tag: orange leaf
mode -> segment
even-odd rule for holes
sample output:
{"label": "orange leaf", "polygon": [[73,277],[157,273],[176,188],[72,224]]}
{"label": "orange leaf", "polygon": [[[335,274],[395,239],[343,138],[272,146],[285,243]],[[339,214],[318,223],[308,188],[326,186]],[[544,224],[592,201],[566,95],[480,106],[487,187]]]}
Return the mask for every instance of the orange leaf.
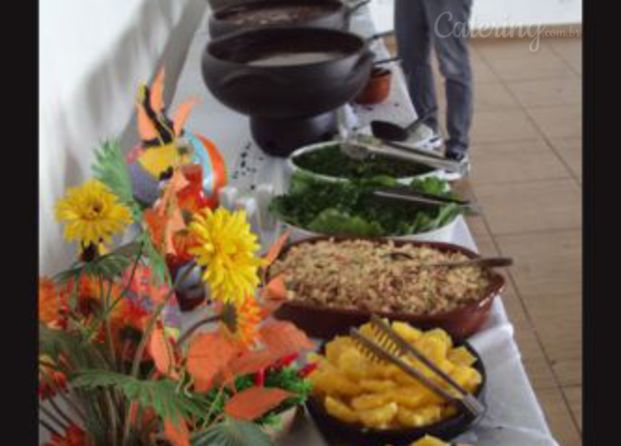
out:
{"label": "orange leaf", "polygon": [[174,240],[174,234],[179,231],[185,229],[186,225],[184,220],[180,209],[176,207],[172,212],[165,229],[165,254],[171,254],[176,255],[176,250]]}
{"label": "orange leaf", "polygon": [[276,362],[280,357],[277,352],[266,349],[255,351],[251,350],[243,353],[239,356],[231,361],[226,371],[229,376],[242,375],[255,373],[266,368]]}
{"label": "orange leaf", "polygon": [[131,426],[136,426],[136,423],[139,406],[138,402],[134,401],[131,401],[129,408],[129,421]]}
{"label": "orange leaf", "polygon": [[194,257],[189,251],[191,248],[197,245],[197,239],[195,235],[187,230],[181,230],[173,234],[172,241],[173,245],[176,255],[180,262],[184,263],[189,261]]}
{"label": "orange leaf", "polygon": [[162,198],[155,206],[157,212],[161,215],[165,215],[168,211],[170,206],[176,204],[172,201],[177,195],[178,192],[190,184],[183,174],[180,169],[176,169],[169,181],[164,191]]}
{"label": "orange leaf", "polygon": [[209,390],[215,377],[220,374],[234,357],[236,353],[236,348],[232,341],[218,331],[214,332],[197,334],[192,340],[187,353],[187,367],[188,371],[196,381],[195,386],[197,391],[201,392]]}
{"label": "orange leaf", "polygon": [[150,92],[150,102],[152,109],[156,112],[160,112],[164,109],[163,96],[164,86],[165,70],[163,66],[159,71],[151,87]]}
{"label": "orange leaf", "polygon": [[159,326],[153,330],[149,340],[148,346],[149,352],[153,359],[157,370],[161,373],[174,379],[179,377],[173,369],[174,363],[174,352],[164,332],[163,327]]}
{"label": "orange leaf", "polygon": [[294,394],[278,388],[252,387],[235,394],[228,402],[225,407],[225,413],[234,418],[250,421],[254,420],[275,408],[288,398]]}
{"label": "orange leaf", "polygon": [[262,340],[268,349],[274,352],[279,358],[290,354],[299,352],[301,350],[313,348],[313,344],[304,332],[299,329],[292,323],[284,321],[271,321],[261,327],[259,333]]}
{"label": "orange leaf", "polygon": [[265,257],[266,262],[265,269],[274,262],[279,255],[281,251],[285,245],[290,235],[291,230],[287,230],[282,234],[281,234],[277,240],[270,248],[268,252]]}
{"label": "orange leaf", "polygon": [[200,379],[195,379],[194,382],[194,389],[195,391],[200,393],[204,392],[208,392],[212,387],[212,381],[210,380],[208,381]]}
{"label": "orange leaf", "polygon": [[161,199],[156,203],[154,207],[157,218],[149,215],[146,222],[156,221],[161,232],[157,232],[157,235],[163,238],[158,238],[161,244],[156,245],[167,254],[176,254],[173,237],[176,232],[185,228],[186,226],[182,213],[178,205],[177,198],[177,193],[189,184],[180,170],[175,170],[167,186]]}
{"label": "orange leaf", "polygon": [[167,285],[163,284],[159,286],[154,285],[152,281],[149,285],[149,295],[155,304],[160,304],[164,303],[170,291],[170,289]]}
{"label": "orange leaf", "polygon": [[166,220],[165,216],[160,216],[154,209],[148,208],[143,213],[143,217],[147,227],[151,239],[153,243],[157,248],[161,250],[164,243],[164,239],[166,227]]}
{"label": "orange leaf", "polygon": [[173,127],[175,135],[179,136],[188,117],[192,109],[198,102],[198,98],[192,98],[185,101],[179,105],[175,112],[173,116]]}
{"label": "orange leaf", "polygon": [[270,280],[263,290],[263,298],[271,300],[287,300],[287,292],[285,284],[282,275],[278,275]]}
{"label": "orange leaf", "polygon": [[177,425],[170,419],[168,418],[164,420],[164,432],[166,437],[170,443],[174,446],[190,446],[190,435],[185,421],[180,419]]}
{"label": "orange leaf", "polygon": [[228,181],[228,177],[226,164],[221,152],[218,149],[214,142],[198,134],[194,134],[199,140],[201,142],[209,157],[212,168],[212,181],[210,190],[213,190],[212,195],[206,198],[213,203],[208,206],[214,208],[218,205],[217,194],[218,190],[226,185]]}

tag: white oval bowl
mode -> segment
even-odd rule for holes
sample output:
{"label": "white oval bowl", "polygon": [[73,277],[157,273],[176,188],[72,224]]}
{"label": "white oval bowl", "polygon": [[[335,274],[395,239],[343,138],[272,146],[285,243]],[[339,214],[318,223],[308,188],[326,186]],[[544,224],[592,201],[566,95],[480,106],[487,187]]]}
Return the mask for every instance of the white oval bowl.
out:
{"label": "white oval bowl", "polygon": [[[434,230],[425,232],[400,236],[383,236],[381,237],[395,240],[433,241],[438,242],[452,243],[454,240],[454,234],[458,219],[456,216],[452,221],[445,225]],[[315,237],[329,235],[327,234],[316,233],[285,222],[285,224],[290,231],[290,241],[294,242],[297,241]]]}
{"label": "white oval bowl", "polygon": [[[320,174],[307,170],[296,165],[293,161],[295,157],[309,152],[319,150],[323,148],[331,146],[337,143],[336,141],[329,141],[309,145],[298,148],[287,157],[286,162],[289,177],[294,173],[300,171],[311,175],[316,178],[330,182],[345,182],[350,180],[348,178],[334,177]],[[421,179],[434,176],[444,180],[444,171],[438,169],[424,174],[408,177],[397,178],[397,181],[401,184],[409,184],[414,178]]]}

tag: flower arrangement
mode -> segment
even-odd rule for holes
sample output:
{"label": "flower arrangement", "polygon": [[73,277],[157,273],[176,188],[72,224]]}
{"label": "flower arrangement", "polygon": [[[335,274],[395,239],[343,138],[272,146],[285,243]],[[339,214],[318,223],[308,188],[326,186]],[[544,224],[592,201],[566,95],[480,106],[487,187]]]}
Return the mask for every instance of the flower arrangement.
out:
{"label": "flower arrangement", "polygon": [[[278,414],[303,402],[311,388],[306,378],[313,366],[299,366],[295,360],[303,350],[313,348],[309,338],[292,324],[268,318],[285,296],[278,278],[266,284],[264,271],[275,258],[287,238],[286,234],[261,258],[256,235],[251,232],[245,213],[218,208],[213,199],[205,199],[205,187],[196,187],[197,162],[190,151],[176,140],[184,132],[161,117],[159,113],[139,113],[139,124],[148,127],[144,120],[155,115],[160,129],[173,128],[174,132],[147,151],[149,172],[157,174],[157,191],[148,203],[137,197],[135,180],[117,142],[105,142],[98,151],[93,170],[94,178],[68,191],[56,204],[56,216],[63,225],[65,240],[77,243],[78,258],[70,268],[52,277],[39,278],[39,368],[40,424],[52,434],[47,446],[127,445],[267,445],[271,442],[263,427],[278,425]],[[188,278],[192,269],[170,268],[187,263],[196,264],[211,298],[196,311],[199,320],[188,326],[182,325],[175,292]],[[159,150],[165,145],[164,159],[150,151]],[[125,234],[124,243],[114,241]],[[144,105],[144,89],[139,103]]]}

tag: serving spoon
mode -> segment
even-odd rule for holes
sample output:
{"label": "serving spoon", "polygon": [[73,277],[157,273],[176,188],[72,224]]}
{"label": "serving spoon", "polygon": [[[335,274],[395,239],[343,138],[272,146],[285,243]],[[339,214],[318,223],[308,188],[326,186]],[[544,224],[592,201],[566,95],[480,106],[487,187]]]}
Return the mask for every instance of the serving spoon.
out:
{"label": "serving spoon", "polygon": [[380,120],[373,120],[370,124],[373,135],[384,140],[399,141],[405,141],[431,116],[437,111],[437,107],[433,107],[410,124],[405,127],[400,126],[392,122]]}
{"label": "serving spoon", "polygon": [[[508,257],[479,257],[461,261],[451,261],[416,265],[417,267],[426,269],[427,268],[443,267],[450,268],[455,268],[477,266],[485,268],[490,268],[507,267],[512,266],[514,262],[512,258]],[[415,258],[409,254],[402,252],[391,252],[386,255],[389,256],[394,260],[399,260],[399,258],[404,258],[410,260],[414,260]]]}

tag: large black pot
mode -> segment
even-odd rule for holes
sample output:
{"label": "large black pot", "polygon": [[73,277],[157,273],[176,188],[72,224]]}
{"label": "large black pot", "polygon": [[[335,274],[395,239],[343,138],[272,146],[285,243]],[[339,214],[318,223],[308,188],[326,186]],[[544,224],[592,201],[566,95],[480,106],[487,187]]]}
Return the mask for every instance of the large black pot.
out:
{"label": "large black pot", "polygon": [[[300,146],[328,139],[337,131],[333,111],[355,97],[369,79],[373,56],[366,41],[354,34],[330,29],[270,27],[240,32],[211,41],[207,46],[202,59],[202,73],[206,86],[217,99],[237,112],[250,116],[252,133],[255,140],[265,152],[278,156],[286,156]],[[256,65],[267,58],[283,54],[288,55],[287,64],[274,66]]]}
{"label": "large black pot", "polygon": [[[338,0],[251,0],[243,3],[219,9],[213,12],[209,19],[209,30],[212,38],[217,38],[229,33],[253,28],[271,26],[304,27],[313,27],[343,30],[348,30],[350,18],[353,12],[371,0],[362,0],[354,5],[350,6]],[[308,8],[307,14],[303,16],[297,16],[286,13],[286,9],[294,9],[299,7]],[[271,18],[260,21],[251,19],[251,16],[270,14]]]}

